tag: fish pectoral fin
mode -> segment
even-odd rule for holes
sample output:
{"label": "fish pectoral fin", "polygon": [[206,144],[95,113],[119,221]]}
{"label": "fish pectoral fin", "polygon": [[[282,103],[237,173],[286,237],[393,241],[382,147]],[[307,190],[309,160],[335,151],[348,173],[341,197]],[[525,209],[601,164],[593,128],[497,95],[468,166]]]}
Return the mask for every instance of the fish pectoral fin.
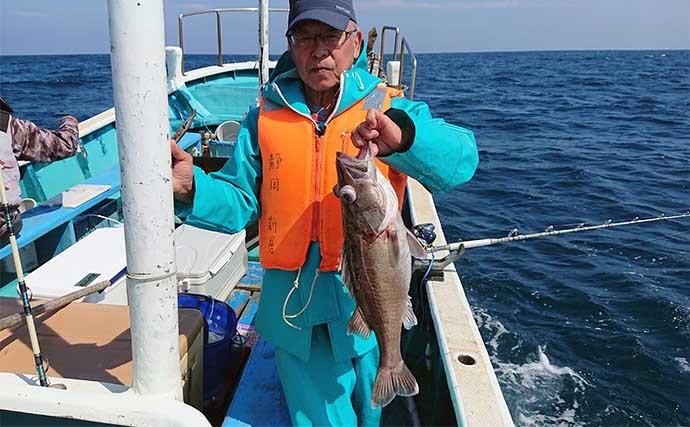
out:
{"label": "fish pectoral fin", "polygon": [[408,295],[406,311],[403,318],[403,324],[404,328],[408,330],[417,325],[418,322],[412,306],[411,297]]}
{"label": "fish pectoral fin", "polygon": [[348,258],[344,247],[341,251],[340,266],[341,275],[343,284],[345,285],[350,296],[354,297],[354,291],[350,271],[348,260]]}
{"label": "fish pectoral fin", "polygon": [[401,249],[399,235],[395,230],[388,229],[384,231],[389,242],[388,246],[389,254],[389,260],[392,266],[397,266],[401,255]]}
{"label": "fish pectoral fin", "polygon": [[411,255],[415,258],[420,259],[427,259],[427,254],[426,250],[419,241],[413,233],[408,229],[406,229],[406,233],[408,244],[410,251]]}
{"label": "fish pectoral fin", "polygon": [[371,333],[371,328],[364,317],[363,313],[359,306],[357,306],[348,324],[347,331],[349,335],[355,334],[360,336],[363,338],[368,339]]}

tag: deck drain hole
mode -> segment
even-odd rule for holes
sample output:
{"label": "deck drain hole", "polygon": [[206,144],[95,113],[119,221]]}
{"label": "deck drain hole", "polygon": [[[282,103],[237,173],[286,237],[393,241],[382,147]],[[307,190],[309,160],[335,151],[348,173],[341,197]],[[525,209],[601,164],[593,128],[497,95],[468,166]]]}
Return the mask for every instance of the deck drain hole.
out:
{"label": "deck drain hole", "polygon": [[471,355],[465,354],[460,354],[457,359],[461,364],[469,366],[473,365],[477,362],[476,361]]}

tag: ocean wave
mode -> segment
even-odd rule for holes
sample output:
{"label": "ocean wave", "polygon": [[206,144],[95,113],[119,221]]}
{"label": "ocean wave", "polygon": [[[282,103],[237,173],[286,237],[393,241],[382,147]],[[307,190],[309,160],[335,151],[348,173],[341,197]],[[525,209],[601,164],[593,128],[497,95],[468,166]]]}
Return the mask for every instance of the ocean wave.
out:
{"label": "ocean wave", "polygon": [[676,357],[672,359],[675,361],[681,373],[690,373],[690,364],[688,363],[688,359],[683,357]]}

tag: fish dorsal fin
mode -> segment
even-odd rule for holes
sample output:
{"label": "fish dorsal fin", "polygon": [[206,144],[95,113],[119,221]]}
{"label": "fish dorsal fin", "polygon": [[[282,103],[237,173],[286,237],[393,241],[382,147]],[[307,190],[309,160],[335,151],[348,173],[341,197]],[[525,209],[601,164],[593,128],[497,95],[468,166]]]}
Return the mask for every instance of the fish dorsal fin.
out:
{"label": "fish dorsal fin", "polygon": [[414,234],[408,229],[406,229],[407,240],[411,255],[415,258],[420,259],[427,259],[427,253],[425,249],[421,244]]}
{"label": "fish dorsal fin", "polygon": [[404,328],[408,330],[414,326],[418,324],[417,319],[412,306],[411,298],[408,294],[407,304],[407,308],[405,314],[403,318],[403,324]]}

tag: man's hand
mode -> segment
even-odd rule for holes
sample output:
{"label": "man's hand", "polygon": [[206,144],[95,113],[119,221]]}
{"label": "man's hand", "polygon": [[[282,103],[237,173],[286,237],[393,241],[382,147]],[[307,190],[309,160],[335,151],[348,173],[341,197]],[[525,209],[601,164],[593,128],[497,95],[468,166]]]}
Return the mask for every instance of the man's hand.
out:
{"label": "man's hand", "polygon": [[188,204],[193,202],[194,194],[194,183],[193,162],[191,154],[183,150],[173,141],[171,141],[172,167],[173,191],[174,198],[179,201]]}
{"label": "man's hand", "polygon": [[352,131],[351,138],[353,143],[357,148],[361,148],[365,146],[367,142],[371,140],[374,144],[373,155],[377,155],[384,156],[398,151],[402,140],[402,132],[399,126],[390,118],[378,110],[370,108],[367,112],[366,119],[361,123]]}

